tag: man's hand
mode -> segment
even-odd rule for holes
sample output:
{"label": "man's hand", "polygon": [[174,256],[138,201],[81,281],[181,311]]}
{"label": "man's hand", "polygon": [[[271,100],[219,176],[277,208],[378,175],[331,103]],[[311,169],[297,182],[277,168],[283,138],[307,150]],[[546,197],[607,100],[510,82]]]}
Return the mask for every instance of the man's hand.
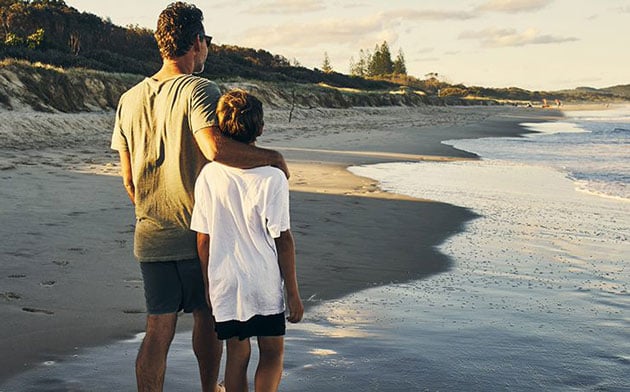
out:
{"label": "man's hand", "polygon": [[273,164],[272,166],[276,167],[284,172],[285,175],[288,180],[290,177],[290,172],[287,164],[282,155],[278,152],[276,152],[278,157],[277,159],[278,159],[277,163]]}
{"label": "man's hand", "polygon": [[133,182],[132,167],[131,157],[129,151],[121,151],[120,153],[121,175],[123,180],[123,184],[127,194],[133,205],[135,205],[135,186]]}

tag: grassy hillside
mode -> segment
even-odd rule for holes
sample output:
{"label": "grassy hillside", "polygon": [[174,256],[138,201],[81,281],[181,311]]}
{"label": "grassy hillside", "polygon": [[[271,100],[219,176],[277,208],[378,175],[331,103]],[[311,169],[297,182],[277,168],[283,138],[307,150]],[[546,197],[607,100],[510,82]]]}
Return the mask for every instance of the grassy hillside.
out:
{"label": "grassy hillside", "polygon": [[143,77],[138,75],[117,73],[108,73],[100,71],[72,68],[65,69],[43,64],[33,64],[19,60],[2,60],[0,64],[0,106],[6,110],[19,110],[23,109],[47,112],[76,112],[100,110],[109,110],[116,107],[120,95]]}
{"label": "grassy hillside", "polygon": [[[115,109],[121,94],[142,79],[141,75],[121,73],[112,73],[81,68],[63,68],[37,63],[33,64],[23,60],[2,60],[0,64],[0,108],[7,110],[31,110],[47,112],[78,112]],[[283,108],[297,107],[302,108],[324,107],[329,108],[343,108],[353,106],[365,106],[418,105],[429,103],[426,97],[411,93],[386,90],[372,90],[342,89],[323,84],[309,84],[289,82],[249,81],[236,78],[217,82],[223,91],[236,87],[246,88],[256,94],[268,107]]]}
{"label": "grassy hillside", "polygon": [[630,84],[626,85],[621,85],[605,88],[600,90],[600,91],[607,92],[614,96],[623,97],[627,99],[630,99]]}

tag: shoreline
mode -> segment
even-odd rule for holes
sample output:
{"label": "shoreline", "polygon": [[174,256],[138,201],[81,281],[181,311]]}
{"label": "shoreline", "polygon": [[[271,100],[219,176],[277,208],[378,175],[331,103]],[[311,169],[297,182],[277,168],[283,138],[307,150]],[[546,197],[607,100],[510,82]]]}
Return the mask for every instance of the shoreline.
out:
{"label": "shoreline", "polygon": [[[2,353],[0,381],[34,366],[48,359],[71,354],[81,347],[89,347],[129,337],[142,330],[144,322],[142,288],[136,263],[130,256],[132,210],[117,177],[110,176],[117,171],[117,164],[111,164],[112,154],[103,154],[101,146],[91,150],[87,146],[83,157],[64,151],[20,151],[2,172],[3,194],[6,226],[2,230],[7,240],[0,250],[9,262],[2,266],[3,300],[1,310],[3,318],[12,320],[3,326]],[[476,215],[467,209],[443,203],[409,198],[379,190],[376,181],[352,175],[346,168],[354,165],[417,159],[442,160],[477,159],[474,155],[441,144],[442,140],[496,136],[517,136],[531,132],[517,125],[522,122],[545,121],[559,114],[546,111],[491,109],[467,123],[436,124],[423,127],[391,128],[391,118],[375,125],[371,122],[358,129],[364,119],[357,118],[353,132],[346,132],[345,118],[323,120],[324,133],[306,138],[286,137],[287,126],[276,119],[280,133],[271,132],[268,143],[285,154],[292,172],[292,226],[296,239],[301,292],[307,307],[373,286],[418,279],[448,270],[451,260],[436,249],[445,239],[461,231],[464,224]],[[180,330],[190,329],[191,317],[180,318]],[[100,232],[94,233],[90,222],[101,222],[106,218]],[[482,112],[484,108],[461,108],[462,113]],[[31,193],[34,179],[38,193],[22,200],[23,195]],[[430,108],[428,117],[441,114]],[[371,121],[386,112],[377,110]],[[103,206],[94,209],[94,200]]]}

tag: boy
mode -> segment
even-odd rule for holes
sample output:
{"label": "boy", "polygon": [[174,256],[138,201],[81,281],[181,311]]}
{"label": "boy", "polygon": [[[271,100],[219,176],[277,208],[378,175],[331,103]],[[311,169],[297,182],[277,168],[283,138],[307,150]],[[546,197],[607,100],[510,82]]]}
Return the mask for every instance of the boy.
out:
{"label": "boy", "polygon": [[[283,336],[285,332],[283,281],[286,287],[289,312],[288,321],[294,323],[301,321],[304,309],[299,294],[296,275],[294,243],[290,228],[288,182],[281,170],[270,166],[247,169],[232,168],[213,161],[202,169],[195,186],[195,203],[192,216],[191,230],[197,231],[197,245],[209,302],[216,322],[215,326],[219,339],[227,341],[227,354],[225,384],[227,391],[247,391],[247,370],[251,349],[249,337],[257,336],[260,358],[255,377],[255,391],[276,391],[281,379],[283,364]],[[255,97],[242,90],[234,90],[222,95],[216,109],[219,128],[224,135],[241,142],[251,144],[261,135],[264,126],[262,103]]]}

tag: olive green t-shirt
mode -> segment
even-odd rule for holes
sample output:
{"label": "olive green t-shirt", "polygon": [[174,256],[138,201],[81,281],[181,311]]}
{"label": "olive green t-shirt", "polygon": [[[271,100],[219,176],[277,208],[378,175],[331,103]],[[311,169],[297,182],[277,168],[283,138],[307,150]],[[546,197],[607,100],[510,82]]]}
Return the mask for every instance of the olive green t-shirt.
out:
{"label": "olive green t-shirt", "polygon": [[111,145],[112,149],[129,152],[131,157],[133,182],[135,187],[135,208],[136,220],[134,240],[134,255],[141,262],[156,261],[183,260],[197,257],[195,232],[189,230],[192,211],[195,179],[206,162],[194,139],[194,132],[216,124],[215,111],[220,92],[216,84],[206,79],[191,75],[180,75],[159,82],[148,77],[122,95],[118,106]]}

